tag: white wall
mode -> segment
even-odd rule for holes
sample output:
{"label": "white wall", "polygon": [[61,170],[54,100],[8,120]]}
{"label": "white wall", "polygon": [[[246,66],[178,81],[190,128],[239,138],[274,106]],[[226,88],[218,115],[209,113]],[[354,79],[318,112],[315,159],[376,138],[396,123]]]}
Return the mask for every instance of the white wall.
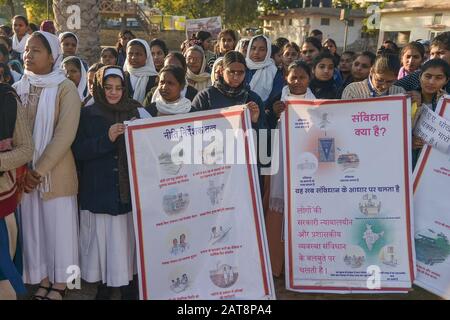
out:
{"label": "white wall", "polygon": [[407,13],[404,12],[400,13],[382,13],[380,24],[380,34],[378,48],[382,44],[384,37],[384,32],[405,31],[411,31],[409,41],[413,41],[417,39],[430,39],[430,31],[434,31],[424,26],[432,24],[435,13],[443,13],[442,24],[446,25],[445,30],[437,30],[440,31],[450,31],[450,11],[423,12]]}
{"label": "white wall", "polygon": [[[304,18],[294,18],[292,22],[292,26],[289,26],[289,19],[284,19],[284,26],[281,26],[281,22],[278,20],[272,20],[270,24],[273,29],[265,32],[273,40],[279,37],[285,37],[292,41],[296,42],[297,44],[301,45],[303,38],[302,30],[301,26],[306,23]],[[309,31],[316,29],[318,29],[322,31],[324,35],[324,39],[331,38],[336,41],[338,47],[342,48],[344,43],[345,24],[336,17],[323,17],[330,19],[330,26],[321,25],[321,16],[310,16],[310,27]],[[360,38],[362,25],[362,19],[354,19],[354,27],[349,27],[348,32],[347,43],[348,45],[354,42]],[[267,26],[267,21],[265,20],[263,25]]]}

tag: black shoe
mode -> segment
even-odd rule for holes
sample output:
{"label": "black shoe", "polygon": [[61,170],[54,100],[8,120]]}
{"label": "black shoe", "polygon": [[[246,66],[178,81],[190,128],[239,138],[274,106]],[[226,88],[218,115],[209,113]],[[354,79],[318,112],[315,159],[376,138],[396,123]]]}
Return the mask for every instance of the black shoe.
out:
{"label": "black shoe", "polygon": [[120,287],[121,296],[121,300],[139,300],[139,293],[136,284],[136,280],[135,282],[134,280],[130,282],[129,285]]}
{"label": "black shoe", "polygon": [[102,283],[98,285],[97,289],[97,293],[95,299],[96,300],[111,300],[112,288],[107,286],[107,285]]}

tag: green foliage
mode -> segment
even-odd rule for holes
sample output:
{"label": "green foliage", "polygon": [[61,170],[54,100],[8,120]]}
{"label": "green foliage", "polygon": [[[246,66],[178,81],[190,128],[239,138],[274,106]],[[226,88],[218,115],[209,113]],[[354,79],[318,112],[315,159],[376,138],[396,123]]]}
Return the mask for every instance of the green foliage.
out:
{"label": "green foliage", "polygon": [[[32,22],[38,24],[40,24],[42,21],[47,19],[47,1],[45,0],[24,0],[24,6],[27,12],[28,17],[31,23]],[[49,5],[48,9],[49,19],[53,19],[52,1],[48,1]]]}
{"label": "green foliage", "polygon": [[264,12],[283,9],[301,8],[303,4],[303,0],[260,0],[259,3],[260,7],[262,8]]}
{"label": "green foliage", "polygon": [[255,22],[258,16],[258,1],[254,0],[155,0],[157,1],[152,1],[154,5],[163,11],[165,15],[184,15],[190,18],[198,18],[216,16],[221,16],[226,27],[237,28],[245,27]]}

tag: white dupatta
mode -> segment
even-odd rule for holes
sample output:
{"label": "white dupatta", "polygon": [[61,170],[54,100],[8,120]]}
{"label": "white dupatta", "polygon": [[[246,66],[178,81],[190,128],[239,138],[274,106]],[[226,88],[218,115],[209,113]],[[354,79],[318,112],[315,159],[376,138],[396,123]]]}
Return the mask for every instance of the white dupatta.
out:
{"label": "white dupatta", "polygon": [[[267,100],[273,88],[273,84],[275,76],[278,70],[271,56],[271,40],[265,36],[255,36],[250,41],[247,51],[246,62],[248,69],[256,71],[251,80],[250,85],[251,89],[259,95],[263,102]],[[260,62],[254,62],[250,57],[250,53],[252,46],[253,42],[261,37],[265,39],[267,47],[267,53],[264,61]]]}
{"label": "white dupatta", "polygon": [[[13,85],[21,99],[24,106],[28,105],[28,98],[31,86],[43,88],[39,100],[34,126],[33,135],[33,139],[35,146],[32,162],[33,169],[36,169],[36,164],[53,138],[57,91],[58,93],[58,87],[66,78],[64,71],[60,68],[62,57],[58,39],[55,35],[43,31],[39,31],[47,40],[51,49],[54,62],[51,73],[44,75],[38,75],[26,69],[21,80]],[[51,177],[50,172],[45,174],[41,183],[37,188],[40,192],[51,192],[50,188],[51,184]]]}
{"label": "white dupatta", "polygon": [[144,101],[147,93],[146,89],[150,76],[154,76],[159,75],[155,67],[150,48],[148,44],[145,40],[139,39],[133,39],[127,43],[127,48],[132,44],[137,42],[144,46],[146,53],[147,58],[145,66],[138,68],[134,68],[131,66],[127,56],[123,69],[124,71],[128,71],[130,75],[130,79],[133,90],[134,90],[133,99],[136,100],[142,104]]}

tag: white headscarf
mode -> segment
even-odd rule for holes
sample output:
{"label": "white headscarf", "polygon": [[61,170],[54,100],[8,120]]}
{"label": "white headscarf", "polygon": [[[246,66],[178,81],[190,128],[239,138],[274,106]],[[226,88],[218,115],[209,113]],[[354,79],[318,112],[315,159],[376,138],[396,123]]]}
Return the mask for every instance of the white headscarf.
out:
{"label": "white headscarf", "polygon": [[[32,164],[34,170],[37,163],[53,136],[56,104],[56,98],[58,90],[58,86],[66,79],[66,75],[60,67],[62,59],[62,55],[58,38],[54,35],[50,33],[42,31],[37,31],[46,38],[50,46],[54,62],[51,73],[44,75],[37,75],[26,69],[22,78],[19,82],[15,83],[14,86],[24,105],[27,105],[31,85],[36,87],[43,88],[40,96],[34,125],[33,136],[35,147]],[[51,178],[50,172],[44,176],[43,181],[37,188],[42,192],[50,192]]]}
{"label": "white headscarf", "polygon": [[209,73],[205,72],[207,64],[206,61],[204,51],[200,46],[193,46],[189,48],[188,48],[185,53],[185,57],[187,57],[188,53],[191,51],[195,50],[201,53],[202,61],[202,65],[199,74],[196,74],[192,72],[189,68],[188,66],[187,70],[186,77],[197,90],[200,91],[210,86],[211,86],[211,76]]}
{"label": "white headscarf", "polygon": [[[267,100],[273,88],[273,82],[276,74],[278,70],[271,56],[271,40],[265,36],[254,36],[250,41],[247,51],[246,62],[248,69],[253,70],[257,70],[250,81],[250,85],[251,89],[259,95],[263,101]],[[250,59],[250,53],[252,45],[255,39],[262,37],[266,40],[267,48],[267,53],[264,61],[260,62],[255,62]]]}
{"label": "white headscarf", "polygon": [[[159,92],[159,87],[157,87],[153,95],[152,96],[151,103],[157,102],[155,101],[161,96]],[[186,79],[186,83],[183,89],[180,94],[181,97],[186,97],[187,91],[189,85]]]}
{"label": "white headscarf", "polygon": [[249,40],[248,38],[243,38],[239,40],[235,48],[235,52],[236,51],[240,52],[242,50],[244,42],[246,41],[250,41]]}
{"label": "white headscarf", "polygon": [[27,32],[23,37],[20,42],[16,34],[13,35],[12,42],[12,49],[17,52],[21,54],[23,54],[25,50],[27,40],[31,37],[30,36]]}
{"label": "white headscarf", "polygon": [[134,91],[133,98],[142,104],[146,96],[146,89],[148,82],[150,76],[155,76],[158,74],[154,65],[154,64],[150,48],[148,44],[145,40],[139,39],[133,39],[127,43],[127,48],[132,44],[136,42],[142,44],[145,48],[147,58],[145,66],[138,68],[134,68],[129,64],[128,57],[126,58],[123,69],[124,71],[128,71],[130,75],[130,80]]}
{"label": "white headscarf", "polygon": [[170,103],[163,99],[159,91],[159,88],[157,88],[152,97],[152,103],[156,103],[157,110],[163,114],[169,115],[190,113],[191,108],[192,104],[190,100],[185,97],[187,89],[187,83],[185,87],[181,92],[179,101],[173,102]]}
{"label": "white headscarf", "polygon": [[77,88],[81,101],[84,101],[88,95],[89,94],[87,88],[87,72],[81,59],[75,56],[70,56],[68,57],[67,57],[62,61],[61,68],[63,68],[64,64],[69,60],[74,58],[79,60],[81,67],[81,77],[80,82]]}
{"label": "white headscarf", "polygon": [[59,33],[58,39],[61,44],[62,42],[66,37],[70,35],[71,36],[72,36],[76,39],[77,47],[75,52],[77,52],[79,43],[79,40],[76,34],[72,32],[64,32],[60,34]]}
{"label": "white headscarf", "polygon": [[308,86],[306,93],[302,95],[296,95],[291,93],[288,85],[287,84],[284,88],[283,86],[281,97],[281,101],[285,102],[285,101],[297,99],[303,99],[312,100],[316,99],[316,98]]}
{"label": "white headscarf", "polygon": [[216,78],[216,69],[220,63],[224,60],[224,57],[220,57],[218,58],[217,58],[213,65],[212,69],[211,70],[211,83],[214,84],[217,79]]}

